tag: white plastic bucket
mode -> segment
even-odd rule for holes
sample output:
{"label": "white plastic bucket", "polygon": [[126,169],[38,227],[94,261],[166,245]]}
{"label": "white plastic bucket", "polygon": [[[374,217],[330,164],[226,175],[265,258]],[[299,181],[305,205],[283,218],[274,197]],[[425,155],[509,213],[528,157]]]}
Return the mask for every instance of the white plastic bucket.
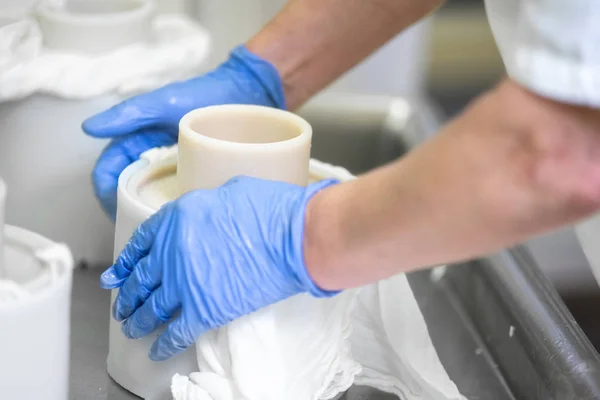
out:
{"label": "white plastic bucket", "polygon": [[94,195],[91,176],[94,164],[107,142],[87,136],[81,130],[81,121],[119,101],[118,96],[110,95],[84,101],[68,100],[41,94],[36,94],[25,99],[0,104],[0,123],[4,126],[0,156],[0,174],[6,181],[11,191],[7,201],[7,223],[25,228],[69,245],[76,261],[107,266],[111,263],[114,226],[103,212]]}
{"label": "white plastic bucket", "polygon": [[4,399],[35,400],[68,400],[69,375],[70,303],[71,295],[73,260],[68,249],[32,232],[12,226],[6,225],[4,229],[4,280],[0,280],[0,393]]}

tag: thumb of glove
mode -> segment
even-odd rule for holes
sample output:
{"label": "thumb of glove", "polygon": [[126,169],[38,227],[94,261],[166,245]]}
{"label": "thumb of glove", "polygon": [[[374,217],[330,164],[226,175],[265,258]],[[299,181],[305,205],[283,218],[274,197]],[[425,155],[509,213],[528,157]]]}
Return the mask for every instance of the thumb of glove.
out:
{"label": "thumb of glove", "polygon": [[148,103],[146,98],[153,93],[148,93],[133,97],[118,104],[101,113],[95,115],[85,120],[82,124],[82,128],[85,133],[93,137],[100,138],[112,138],[122,136],[133,133],[143,128],[152,126],[157,121],[157,116],[146,107],[144,103]]}

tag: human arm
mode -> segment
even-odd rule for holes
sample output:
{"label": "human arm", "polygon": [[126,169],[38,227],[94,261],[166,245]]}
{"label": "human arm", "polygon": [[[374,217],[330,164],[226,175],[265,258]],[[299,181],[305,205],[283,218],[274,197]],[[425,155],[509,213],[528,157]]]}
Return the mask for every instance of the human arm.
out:
{"label": "human arm", "polygon": [[569,105],[539,97],[508,79],[495,89],[474,102],[464,113],[444,127],[438,135],[400,160],[370,173],[352,182],[330,188],[317,194],[308,205],[304,251],[307,270],[318,285],[325,289],[339,289],[358,286],[401,272],[407,272],[419,268],[466,259],[488,253],[584,217],[600,207],[600,111],[585,107]]}
{"label": "human arm", "polygon": [[412,1],[408,0],[293,0],[278,16],[243,47],[238,47],[227,61],[209,73],[187,81],[174,83],[154,91],[131,98],[83,122],[83,130],[91,136],[112,139],[97,162],[92,175],[96,196],[109,216],[115,219],[117,182],[120,174],[127,166],[138,159],[141,153],[153,147],[172,145],[177,141],[178,121],[183,115],[196,108],[225,103],[257,104],[273,107],[294,109],[345,71],[403,29],[433,9],[441,0]]}
{"label": "human arm", "polygon": [[[596,0],[550,1],[523,0],[508,2],[501,0],[486,0],[487,14],[510,79],[478,100],[462,115],[442,129],[440,135],[399,162],[369,175],[364,179],[317,196],[314,203],[313,231],[316,238],[306,251],[308,267],[318,283],[333,288],[364,283],[374,276],[386,276],[395,269],[403,270],[459,260],[483,254],[576,221],[597,210],[599,202],[600,134],[600,35],[597,22],[600,15],[600,6]],[[327,215],[319,212],[320,204],[334,203]],[[362,270],[361,263],[380,266],[380,271]],[[358,193],[370,193],[369,199]],[[321,238],[316,234],[329,230]]]}
{"label": "human arm", "polygon": [[420,20],[445,2],[440,0],[293,0],[288,2],[285,8],[246,44],[249,50],[271,62],[278,69],[283,82],[288,108],[293,110],[410,25]]}

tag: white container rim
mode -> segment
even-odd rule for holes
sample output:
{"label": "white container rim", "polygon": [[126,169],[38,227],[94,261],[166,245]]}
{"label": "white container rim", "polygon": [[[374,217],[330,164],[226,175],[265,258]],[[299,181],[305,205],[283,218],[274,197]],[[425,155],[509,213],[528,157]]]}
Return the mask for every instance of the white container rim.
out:
{"label": "white container rim", "polygon": [[[64,291],[66,287],[71,285],[72,279],[72,273],[74,265],[73,259],[70,254],[59,257],[55,260],[59,264],[51,280],[49,279],[51,274],[40,274],[23,286],[43,286],[40,289],[33,292],[28,292],[28,295],[15,301],[5,302],[0,302],[0,312],[19,308],[25,305],[46,301],[52,298],[58,293]],[[3,246],[19,246],[28,250],[34,255],[37,251],[51,248],[58,245],[56,243],[41,235],[22,228],[10,225],[4,225],[5,242]],[[40,281],[46,279],[48,280],[47,284],[39,285]],[[45,260],[38,259],[39,264],[48,264]]]}
{"label": "white container rim", "polygon": [[118,196],[122,197],[128,204],[134,204],[143,212],[147,215],[151,215],[158,210],[143,203],[139,197],[134,194],[133,190],[138,189],[137,186],[130,185],[130,183],[134,177],[139,177],[138,181],[139,183],[142,179],[138,174],[145,172],[144,177],[149,176],[153,171],[158,169],[160,165],[167,165],[176,163],[176,158],[170,157],[158,162],[150,162],[146,159],[142,158],[128,166],[121,174],[118,181]]}
{"label": "white container rim", "polygon": [[[224,105],[215,105],[196,109],[185,114],[180,121],[179,125],[180,135],[182,131],[193,132],[193,135],[186,135],[189,139],[195,142],[216,145],[222,148],[234,150],[238,150],[242,149],[247,152],[260,151],[267,149],[274,151],[279,151],[296,146],[312,138],[312,127],[305,119],[291,112],[271,107],[257,105],[237,104],[226,104]],[[301,133],[289,139],[274,142],[256,143],[237,142],[225,140],[207,136],[199,132],[195,131],[192,127],[194,120],[210,115],[228,114],[243,115],[256,115],[257,112],[275,120],[289,122],[295,125]]]}
{"label": "white container rim", "polygon": [[[141,199],[135,193],[139,188],[139,184],[155,173],[170,168],[176,168],[177,156],[177,145],[169,148],[158,148],[152,149],[141,155],[139,160],[128,166],[121,174],[118,181],[118,194],[126,203],[135,205],[139,210],[147,215],[151,215],[158,210],[143,203]],[[309,177],[317,175],[320,179],[335,178],[341,181],[347,181],[357,178],[343,167],[336,166],[313,159],[309,160]]]}
{"label": "white container rim", "polygon": [[[155,9],[155,5],[154,1],[148,0],[80,0],[69,3],[64,7],[53,7],[49,5],[43,5],[38,8],[37,15],[52,23],[62,27],[87,25],[96,26],[110,26],[119,25],[151,18]],[[82,5],[81,11],[72,7],[73,4]],[[94,6],[100,5],[105,8],[100,11]],[[111,11],[110,6],[116,7]]]}

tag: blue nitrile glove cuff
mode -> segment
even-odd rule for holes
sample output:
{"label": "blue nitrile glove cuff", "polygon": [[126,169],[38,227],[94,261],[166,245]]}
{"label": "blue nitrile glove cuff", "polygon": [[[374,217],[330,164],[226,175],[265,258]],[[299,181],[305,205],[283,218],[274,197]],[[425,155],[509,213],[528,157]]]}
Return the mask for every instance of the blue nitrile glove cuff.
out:
{"label": "blue nitrile glove cuff", "polygon": [[229,60],[216,69],[230,67],[241,73],[240,67],[244,68],[249,75],[261,86],[264,92],[257,91],[253,91],[256,101],[254,104],[270,106],[281,109],[286,109],[286,105],[282,80],[275,66],[248,50],[245,45],[239,45],[231,51]]}
{"label": "blue nitrile glove cuff", "polygon": [[289,252],[292,258],[290,265],[292,265],[296,276],[304,289],[314,297],[333,297],[342,291],[330,291],[319,288],[312,279],[308,273],[304,258],[304,236],[305,220],[307,205],[311,198],[320,191],[326,188],[334,185],[340,183],[338,179],[326,179],[310,185],[306,188],[298,206],[301,211],[294,213],[294,219],[291,227],[292,233],[288,238],[292,241],[291,246],[294,251]]}

